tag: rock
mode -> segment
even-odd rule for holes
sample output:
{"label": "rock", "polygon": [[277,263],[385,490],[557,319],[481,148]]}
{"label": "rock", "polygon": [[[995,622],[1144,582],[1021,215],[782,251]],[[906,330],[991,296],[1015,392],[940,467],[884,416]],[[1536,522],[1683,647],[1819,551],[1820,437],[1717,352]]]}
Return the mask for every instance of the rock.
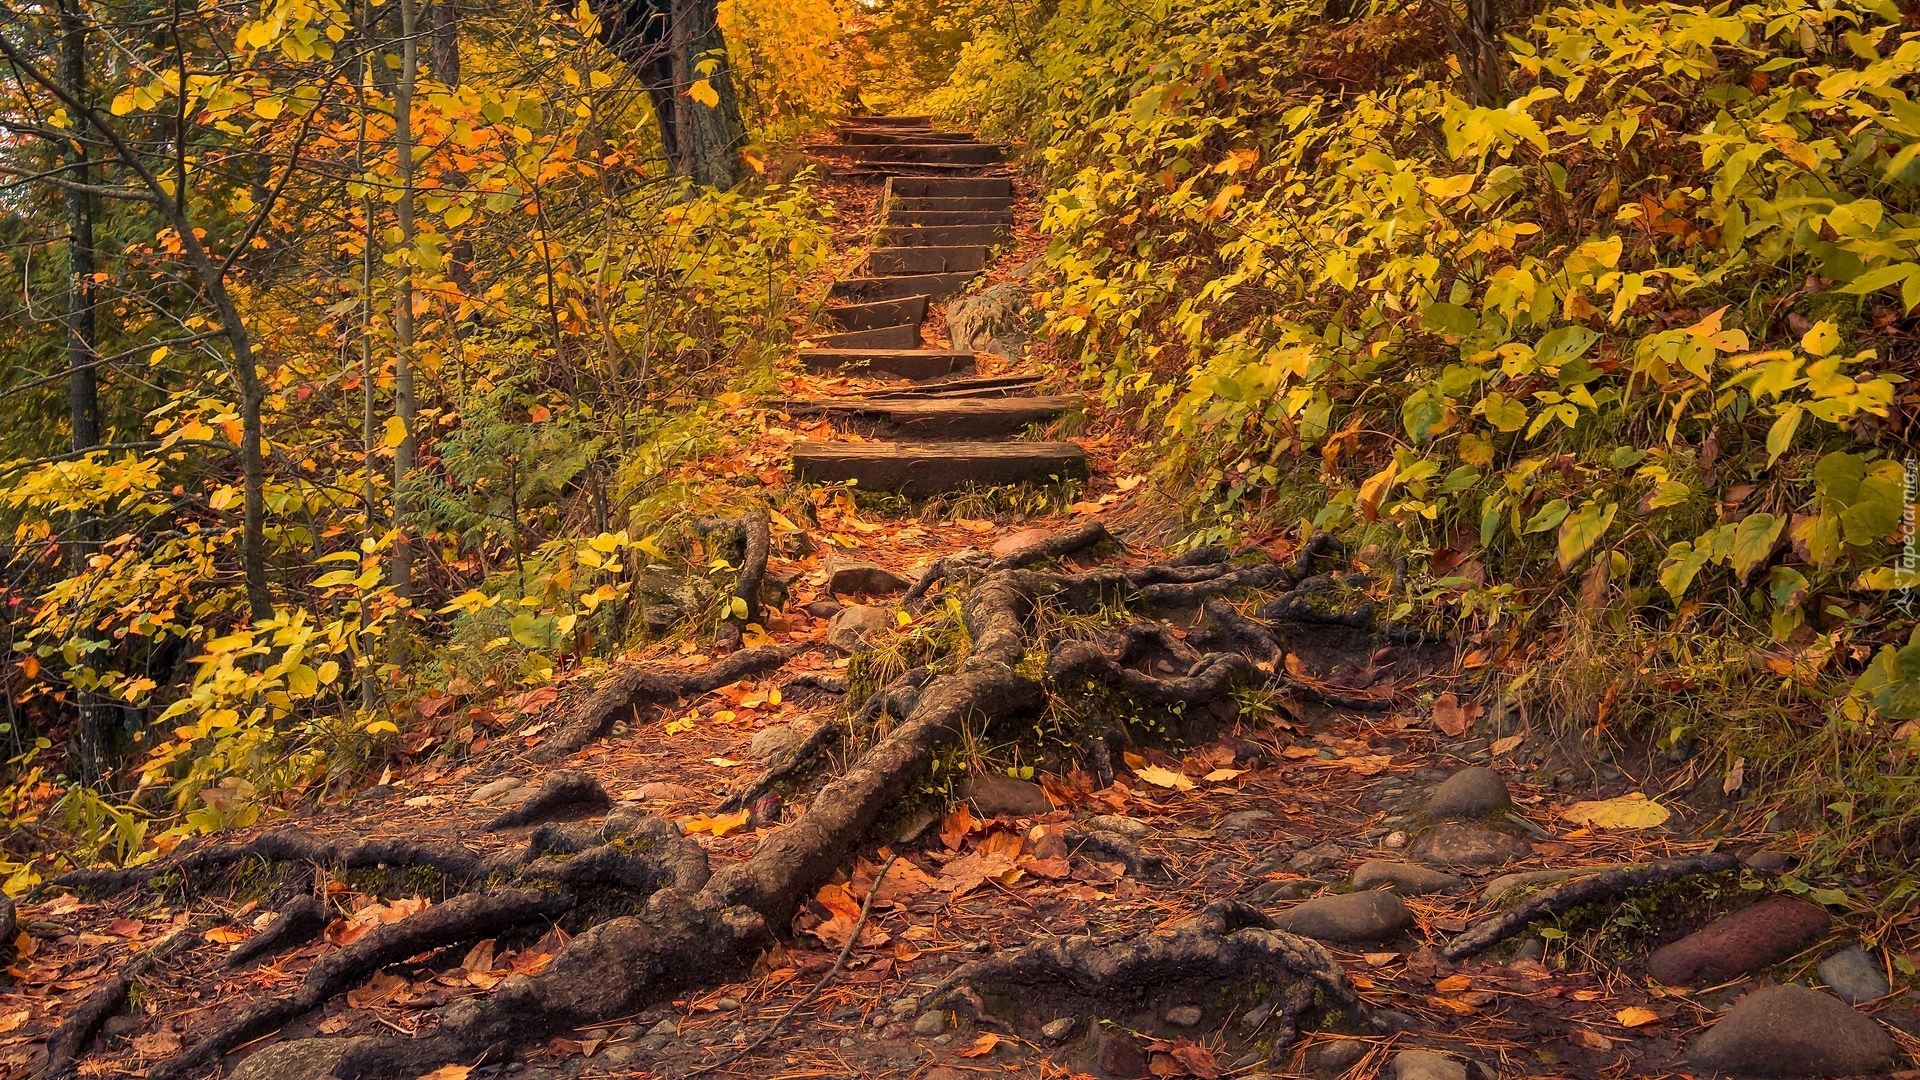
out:
{"label": "rock", "polygon": [[922,1013],[916,1018],[913,1024],[914,1033],[921,1036],[934,1036],[944,1033],[947,1027],[947,1016],[943,1011],[931,1010]]}
{"label": "rock", "polygon": [[1077,1024],[1073,1017],[1062,1017],[1051,1021],[1044,1025],[1041,1030],[1042,1037],[1048,1042],[1057,1043],[1065,1040],[1072,1032]]}
{"label": "rock", "polygon": [[1277,929],[1318,939],[1340,942],[1368,942],[1381,940],[1397,934],[1411,924],[1412,916],[1399,896],[1387,891],[1366,891],[1326,896],[1307,901],[1280,913],[1275,920]]}
{"label": "rock", "polygon": [[830,619],[826,640],[829,645],[845,653],[853,653],[866,645],[870,639],[888,634],[896,623],[893,617],[884,607],[868,605],[853,605],[840,610]]}
{"label": "rock", "polygon": [[123,1013],[108,1017],[101,1025],[100,1034],[103,1039],[116,1039],[133,1035],[141,1029],[141,1022],[134,1016]]}
{"label": "rock", "polygon": [[990,553],[996,558],[1001,558],[1040,543],[1050,538],[1054,534],[1050,529],[1030,528],[1017,531],[1001,538],[990,547]]}
{"label": "rock", "polygon": [[1031,332],[1034,317],[1029,296],[1019,284],[1007,282],[986,289],[977,294],[954,299],[949,303],[946,314],[949,333],[954,350],[987,352],[1015,359],[1023,357]]}
{"label": "rock", "polygon": [[1467,1080],[1468,1074],[1463,1064],[1443,1055],[1416,1049],[1402,1050],[1394,1056],[1391,1065],[1392,1080]]}
{"label": "rock", "polygon": [[1188,1004],[1182,1004],[1169,1008],[1164,1014],[1163,1018],[1168,1025],[1183,1028],[1191,1028],[1199,1025],[1203,1017],[1203,1011],[1198,1005]]}
{"label": "rock", "polygon": [[1743,997],[1726,1015],[1688,1048],[1687,1061],[1700,1068],[1747,1076],[1784,1077],[1855,1075],[1879,1072],[1898,1052],[1892,1038],[1875,1022],[1829,994],[1794,985],[1780,985],[1760,989]]}
{"label": "rock", "polygon": [[1393,1009],[1373,1009],[1369,1014],[1367,1022],[1370,1029],[1381,1034],[1393,1034],[1418,1030],[1424,1026],[1420,1018],[1404,1011]]}
{"label": "rock", "polygon": [[1050,812],[1054,808],[1044,790],[1037,784],[998,774],[974,774],[967,779],[962,790],[962,796],[972,802],[977,810],[987,816],[1008,816],[1013,817],[1036,816]]}
{"label": "rock", "polygon": [[663,1037],[670,1038],[678,1033],[678,1021],[670,1017],[659,1021],[647,1030],[647,1036],[652,1037]]}
{"label": "rock", "polygon": [[903,1017],[917,1012],[920,1004],[920,998],[912,995],[898,998],[889,1004],[888,1011],[896,1017]]}
{"label": "rock", "polygon": [[1517,872],[1496,877],[1482,887],[1481,900],[1488,903],[1502,903],[1508,900],[1517,900],[1525,893],[1541,887],[1556,885],[1575,878],[1589,876],[1617,868],[1617,863],[1594,866]]}
{"label": "rock", "polygon": [[1522,838],[1482,825],[1463,822],[1443,822],[1409,849],[1412,856],[1423,861],[1454,867],[1473,868],[1496,866],[1526,857],[1532,853],[1532,845]]}
{"label": "rock", "polygon": [[1511,810],[1513,804],[1506,783],[1499,773],[1484,767],[1470,767],[1455,773],[1435,789],[1428,799],[1428,815],[1435,821],[1483,818],[1501,811]]}
{"label": "rock", "polygon": [[931,1069],[922,1075],[922,1080],[976,1080],[972,1075],[950,1067],[940,1066]]}
{"label": "rock", "polygon": [[1250,901],[1260,904],[1301,899],[1321,890],[1324,886],[1322,882],[1309,879],[1295,879],[1291,880],[1265,882],[1254,888],[1249,895]]}
{"label": "rock", "polygon": [[1546,943],[1543,938],[1530,936],[1525,939],[1516,949],[1512,957],[1512,963],[1516,965],[1525,962],[1539,962],[1545,959]]}
{"label": "rock", "polygon": [[1395,850],[1405,847],[1409,839],[1407,833],[1401,830],[1394,830],[1382,838],[1381,845],[1386,848]]}
{"label": "rock", "polygon": [[[483,827],[486,832],[552,821],[578,819],[612,807],[612,798],[592,775],[576,770],[563,770],[548,773],[539,786],[513,808],[498,815]],[[514,789],[513,795],[525,791],[525,787]]]}
{"label": "rock", "polygon": [[714,1002],[715,1009],[722,1012],[736,1011],[741,1007],[741,1003],[735,998],[723,996]]}
{"label": "rock", "polygon": [[1334,1041],[1321,1044],[1312,1049],[1307,1056],[1307,1066],[1321,1076],[1337,1076],[1345,1073],[1366,1057],[1370,1049],[1370,1043],[1354,1039],[1339,1039]]}
{"label": "rock", "polygon": [[761,761],[771,761],[784,755],[805,741],[809,732],[790,725],[780,725],[757,730],[750,739],[749,750],[752,756]]}
{"label": "rock", "polygon": [[250,1055],[229,1073],[229,1080],[331,1080],[333,1067],[339,1063],[349,1042],[345,1039],[302,1039],[270,1045]]}
{"label": "rock", "polygon": [[1112,833],[1130,839],[1137,840],[1145,838],[1152,833],[1152,827],[1145,822],[1120,815],[1098,815],[1088,820],[1087,825],[1090,829]]}
{"label": "rock", "polygon": [[522,785],[524,781],[517,777],[506,777],[487,783],[476,789],[469,797],[469,802],[475,805],[484,805],[490,803],[499,796]]}
{"label": "rock", "polygon": [[641,801],[651,801],[674,802],[696,799],[699,793],[687,786],[673,783],[656,781],[643,784],[637,789],[636,794]]}
{"label": "rock", "polygon": [[1271,815],[1261,810],[1244,810],[1227,815],[1216,827],[1216,831],[1224,835],[1243,835],[1251,832],[1258,823],[1269,819]]}
{"label": "rock", "polygon": [[808,615],[814,618],[830,620],[844,608],[839,602],[829,599],[821,599],[808,604],[803,609]]}
{"label": "rock", "polygon": [[1798,898],[1781,896],[1768,899],[1719,920],[1654,952],[1647,961],[1647,972],[1655,979],[1668,986],[1693,986],[1720,983],[1787,959],[1829,928],[1831,918],[1823,908]]}
{"label": "rock", "polygon": [[870,562],[842,559],[836,556],[829,556],[827,567],[828,576],[827,591],[834,595],[881,596],[905,591],[912,584],[906,578]]}
{"label": "rock", "polygon": [[1346,857],[1345,851],[1337,845],[1329,843],[1308,848],[1294,855],[1287,864],[1289,870],[1296,873],[1311,874],[1343,861]]}
{"label": "rock", "polygon": [[1131,1036],[1122,1032],[1104,1032],[1098,1038],[1095,1056],[1096,1064],[1101,1074],[1114,1080],[1131,1080],[1142,1076],[1146,1073],[1147,1057],[1143,1045]]}
{"label": "rock", "polygon": [[1821,981],[1843,1000],[1856,1005],[1883,997],[1891,993],[1891,988],[1879,964],[1858,944],[1834,954],[1821,962],[1818,971]]}
{"label": "rock", "polygon": [[1353,873],[1352,883],[1356,890],[1370,890],[1385,887],[1402,896],[1415,896],[1451,892],[1468,886],[1466,879],[1418,865],[1378,860],[1371,860],[1361,864]]}

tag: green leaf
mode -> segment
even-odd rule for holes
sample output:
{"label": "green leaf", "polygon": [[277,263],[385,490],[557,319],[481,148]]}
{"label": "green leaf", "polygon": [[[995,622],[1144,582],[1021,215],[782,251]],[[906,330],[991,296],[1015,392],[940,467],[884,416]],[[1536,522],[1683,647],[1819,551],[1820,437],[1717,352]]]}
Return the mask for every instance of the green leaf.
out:
{"label": "green leaf", "polygon": [[1559,328],[1543,336],[1535,347],[1535,361],[1542,365],[1561,365],[1581,356],[1599,339],[1598,334],[1581,326],[1572,325]]}
{"label": "green leaf", "polygon": [[1479,319],[1472,311],[1459,305],[1442,302],[1434,302],[1422,309],[1422,324],[1425,329],[1463,338],[1472,334],[1479,326]]}
{"label": "green leaf", "polygon": [[1496,392],[1488,395],[1480,402],[1480,410],[1490,424],[1503,433],[1516,431],[1526,424],[1528,415],[1526,407],[1522,403]]}
{"label": "green leaf", "polygon": [[1770,428],[1766,441],[1766,446],[1768,453],[1768,466],[1771,467],[1790,445],[1804,414],[1804,409],[1799,406],[1792,406],[1782,413]]}
{"label": "green leaf", "polygon": [[1710,561],[1712,551],[1704,545],[1696,550],[1694,543],[1681,541],[1670,547],[1659,571],[1660,584],[1674,601],[1680,601],[1688,590],[1692,581],[1700,570]]}
{"label": "green leaf", "polygon": [[1522,531],[1522,535],[1529,535],[1551,529],[1559,525],[1568,515],[1570,507],[1565,499],[1554,499],[1540,508],[1528,521]]}
{"label": "green leaf", "polygon": [[1730,556],[1731,565],[1737,579],[1745,581],[1756,567],[1769,557],[1787,521],[1786,517],[1765,513],[1755,513],[1741,520],[1735,529]]}
{"label": "green leaf", "polygon": [[1558,555],[1561,568],[1567,569],[1586,554],[1603,536],[1617,513],[1618,505],[1610,502],[1603,508],[1596,502],[1590,502],[1579,511],[1567,517],[1562,524],[1558,536]]}

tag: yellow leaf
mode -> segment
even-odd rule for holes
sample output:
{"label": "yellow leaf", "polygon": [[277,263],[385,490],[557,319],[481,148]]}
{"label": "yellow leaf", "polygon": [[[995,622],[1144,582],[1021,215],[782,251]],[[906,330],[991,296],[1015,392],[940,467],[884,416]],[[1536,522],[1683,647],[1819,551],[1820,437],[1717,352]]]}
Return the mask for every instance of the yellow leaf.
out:
{"label": "yellow leaf", "polygon": [[906,611],[902,610],[895,612],[896,621],[899,626],[904,627],[911,625],[913,621],[912,615]]}
{"label": "yellow leaf", "polygon": [[1209,782],[1218,783],[1231,780],[1245,773],[1246,770],[1219,768],[1206,774],[1203,779]]}
{"label": "yellow leaf", "polygon": [[699,832],[706,832],[718,838],[746,824],[752,814],[748,809],[742,809],[733,813],[714,816],[698,815],[680,822],[683,833],[690,835]]}
{"label": "yellow leaf", "polygon": [[1616,1015],[1616,1019],[1623,1027],[1634,1028],[1657,1022],[1659,1018],[1657,1014],[1647,1008],[1636,1006],[1631,1006],[1620,1010]]}
{"label": "yellow leaf", "polygon": [[1671,811],[1663,805],[1649,799],[1642,793],[1636,792],[1610,800],[1579,802],[1568,808],[1562,815],[1568,820],[1592,828],[1639,829],[1656,827],[1671,818]]}
{"label": "yellow leaf", "polygon": [[331,684],[339,674],[340,666],[337,661],[327,660],[319,665],[316,672],[319,683],[323,685]]}
{"label": "yellow leaf", "polygon": [[1002,1040],[999,1036],[991,1033],[984,1033],[971,1045],[967,1048],[958,1052],[960,1056],[971,1058],[981,1057],[993,1051]]}
{"label": "yellow leaf", "polygon": [[396,415],[388,418],[385,424],[382,446],[390,449],[399,447],[405,440],[407,436],[407,427],[405,421]]}
{"label": "yellow leaf", "polygon": [[689,96],[697,102],[710,108],[716,107],[719,103],[719,96],[708,79],[699,79],[693,83],[688,92]]}
{"label": "yellow leaf", "polygon": [[1191,790],[1196,786],[1190,779],[1180,773],[1156,766],[1144,766],[1135,770],[1137,777],[1144,782],[1159,787],[1177,790]]}
{"label": "yellow leaf", "polygon": [[449,1064],[422,1075],[418,1080],[466,1080],[473,1070],[472,1066]]}
{"label": "yellow leaf", "polygon": [[363,730],[369,734],[399,734],[399,728],[391,720],[375,720],[365,725]]}
{"label": "yellow leaf", "polygon": [[1521,733],[1495,741],[1491,747],[1491,753],[1495,756],[1505,755],[1518,747],[1525,737]]}

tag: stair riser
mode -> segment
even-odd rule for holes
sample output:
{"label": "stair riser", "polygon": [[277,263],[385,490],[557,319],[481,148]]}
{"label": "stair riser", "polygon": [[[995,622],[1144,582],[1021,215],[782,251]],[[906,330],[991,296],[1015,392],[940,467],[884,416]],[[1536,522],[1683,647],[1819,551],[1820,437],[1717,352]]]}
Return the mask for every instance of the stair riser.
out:
{"label": "stair riser", "polygon": [[908,247],[877,249],[869,253],[865,264],[867,275],[875,277],[899,275],[983,271],[989,250],[983,246],[963,247]]}
{"label": "stair riser", "polygon": [[933,197],[1000,198],[1012,198],[1012,178],[1000,177],[895,177],[888,180],[887,191],[888,197],[919,198]]}
{"label": "stair riser", "polygon": [[958,293],[977,275],[964,273],[927,274],[886,277],[846,279],[834,283],[830,294],[835,298],[856,302],[866,302],[922,295],[936,302]]}
{"label": "stair riser", "polygon": [[800,350],[799,359],[810,371],[861,372],[919,381],[943,378],[974,369],[973,354],[924,349],[902,350],[812,350]]}
{"label": "stair riser", "polygon": [[918,144],[859,144],[819,148],[815,152],[843,155],[858,161],[874,163],[883,162],[981,165],[998,163],[1004,159],[1004,146],[974,143],[922,143]]}
{"label": "stair riser", "polygon": [[841,129],[837,134],[842,145],[942,144],[972,143],[976,141],[971,133],[959,132],[935,132],[923,129],[895,129],[874,127],[865,128]]}
{"label": "stair riser", "polygon": [[888,227],[882,230],[881,237],[886,246],[906,247],[1000,246],[1011,239],[1011,227],[1004,225],[959,225],[945,226]]}
{"label": "stair riser", "polygon": [[1012,197],[903,197],[893,198],[888,204],[888,211],[976,211],[1012,212],[1013,204]]}
{"label": "stair riser", "polygon": [[801,444],[795,445],[792,458],[796,479],[816,483],[855,481],[859,490],[896,492],[915,497],[956,490],[970,485],[995,486],[1022,483],[1046,483],[1086,476],[1085,455],[1073,444],[1015,443],[961,444],[878,444],[884,453],[861,452],[861,448],[877,444]]}
{"label": "stair riser", "polygon": [[918,323],[824,335],[817,339],[822,348],[915,349],[921,344]]}
{"label": "stair riser", "polygon": [[[829,308],[824,311],[823,318],[833,329],[841,331],[869,330],[906,324],[920,324],[926,317],[927,301],[925,296],[913,296],[906,298]],[[926,270],[894,270],[872,275],[940,272],[951,269],[966,269],[962,267],[934,267]]]}

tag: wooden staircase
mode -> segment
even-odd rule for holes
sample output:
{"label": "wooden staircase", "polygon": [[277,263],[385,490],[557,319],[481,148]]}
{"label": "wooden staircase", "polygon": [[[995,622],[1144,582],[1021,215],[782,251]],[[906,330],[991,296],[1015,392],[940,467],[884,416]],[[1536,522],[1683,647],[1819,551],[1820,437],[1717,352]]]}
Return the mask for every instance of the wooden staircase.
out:
{"label": "wooden staircase", "polygon": [[1012,239],[1013,183],[1000,164],[1006,147],[979,142],[967,133],[935,131],[926,116],[884,116],[853,118],[838,128],[838,142],[811,148],[815,155],[839,160],[838,175],[884,179],[880,241],[857,274],[834,283],[825,319],[838,331],[817,339],[821,347],[800,350],[801,364],[815,372],[856,370],[909,382],[909,386],[781,403],[792,415],[826,417],[839,429],[876,442],[801,441],[791,449],[794,476],[808,482],[855,482],[860,489],[928,495],[970,486],[1074,479],[1086,475],[1085,453],[1074,443],[1018,440],[1018,434],[1058,417],[1079,403],[1073,397],[1033,395],[1034,375],[975,377],[975,354],[923,347],[920,331],[930,305],[955,296],[986,269],[993,249]]}

